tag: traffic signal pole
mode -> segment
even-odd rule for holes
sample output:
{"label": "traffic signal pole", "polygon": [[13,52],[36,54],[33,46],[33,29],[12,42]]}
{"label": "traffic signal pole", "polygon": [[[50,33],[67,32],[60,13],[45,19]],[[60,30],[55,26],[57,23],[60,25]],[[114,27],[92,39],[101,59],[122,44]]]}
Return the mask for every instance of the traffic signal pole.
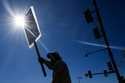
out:
{"label": "traffic signal pole", "polygon": [[100,30],[102,33],[104,40],[104,42],[106,46],[106,48],[108,52],[108,54],[112,63],[116,76],[119,83],[121,83],[121,77],[117,66],[115,60],[113,56],[112,49],[111,51],[110,45],[108,41],[108,39],[106,35],[106,33],[104,29],[104,27],[101,16],[99,10],[99,9],[97,5],[96,0],[93,0],[93,2],[95,9],[98,21],[99,22]]}
{"label": "traffic signal pole", "polygon": [[[41,58],[39,50],[36,42],[34,40],[34,46],[39,60],[40,57]],[[40,63],[43,73],[44,76],[47,76],[45,69],[43,64]]]}

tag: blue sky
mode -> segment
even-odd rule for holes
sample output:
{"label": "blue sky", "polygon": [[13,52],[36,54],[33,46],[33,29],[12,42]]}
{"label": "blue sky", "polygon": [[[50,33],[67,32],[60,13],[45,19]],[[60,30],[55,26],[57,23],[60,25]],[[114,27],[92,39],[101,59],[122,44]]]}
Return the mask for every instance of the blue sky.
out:
{"label": "blue sky", "polygon": [[[113,74],[106,78],[102,75],[98,76],[94,76],[94,78],[93,79],[89,79],[85,77],[84,78],[84,74],[87,70],[91,69],[94,72],[101,72],[105,69],[107,68],[106,63],[109,59],[108,55],[107,55],[106,51],[104,51],[91,55],[88,58],[84,57],[84,55],[88,52],[95,51],[93,50],[104,48],[99,46],[88,45],[87,43],[102,44],[104,43],[100,40],[95,40],[94,35],[93,37],[92,29],[95,25],[95,23],[89,24],[86,23],[84,18],[83,16],[83,12],[87,7],[91,7],[92,9],[92,5],[91,0],[0,0],[0,39],[0,53],[1,51],[0,60],[0,83],[42,83],[42,82],[46,83],[50,83],[51,79],[51,74],[52,72],[46,68],[46,70],[48,75],[45,79],[41,71],[40,65],[38,63],[34,48],[30,49],[29,50],[23,31],[24,30],[18,29],[17,30],[15,26],[13,26],[11,17],[12,13],[15,14],[16,12],[20,13],[24,13],[25,9],[26,11],[32,4],[35,8],[35,9],[39,24],[42,35],[41,39],[38,41],[39,49],[40,47],[41,56],[46,57],[47,52],[55,50],[59,51],[64,60],[68,65],[70,70],[72,81],[74,83],[78,83],[78,81],[77,77],[81,76],[82,78],[81,82],[84,83],[117,83],[115,75]],[[125,17],[124,5],[125,1],[123,0],[97,0],[97,1],[99,5],[100,11],[104,21],[105,30],[106,30],[109,40],[110,44],[113,46],[119,47],[120,49],[114,49],[112,50],[114,54],[115,59],[117,63],[121,74],[125,76],[125,58],[122,52],[123,51],[119,50],[125,47],[125,41],[124,37],[125,33],[125,25],[124,21]]]}

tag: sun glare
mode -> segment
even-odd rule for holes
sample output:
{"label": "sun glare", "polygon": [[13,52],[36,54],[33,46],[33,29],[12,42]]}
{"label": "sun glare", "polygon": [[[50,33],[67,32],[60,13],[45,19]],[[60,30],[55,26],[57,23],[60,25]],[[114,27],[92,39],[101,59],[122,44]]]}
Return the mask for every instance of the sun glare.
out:
{"label": "sun glare", "polygon": [[26,21],[24,16],[22,15],[18,15],[14,16],[14,25],[21,28],[24,28]]}

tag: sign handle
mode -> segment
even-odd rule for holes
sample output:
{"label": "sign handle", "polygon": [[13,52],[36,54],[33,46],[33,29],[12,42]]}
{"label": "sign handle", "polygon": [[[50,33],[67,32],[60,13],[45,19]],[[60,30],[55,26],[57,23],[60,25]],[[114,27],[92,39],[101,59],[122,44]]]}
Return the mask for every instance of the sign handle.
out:
{"label": "sign handle", "polygon": [[[35,41],[34,40],[34,45],[38,58],[41,58],[39,50],[37,45]],[[47,75],[43,64],[40,64],[43,72],[43,74],[46,78]]]}

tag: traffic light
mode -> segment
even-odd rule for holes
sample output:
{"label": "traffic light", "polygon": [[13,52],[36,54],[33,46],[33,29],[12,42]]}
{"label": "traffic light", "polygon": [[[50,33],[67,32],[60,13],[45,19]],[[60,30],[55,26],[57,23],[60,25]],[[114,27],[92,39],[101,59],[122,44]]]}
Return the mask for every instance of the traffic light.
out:
{"label": "traffic light", "polygon": [[107,62],[107,64],[109,71],[113,71],[113,67],[111,63],[112,62]]}
{"label": "traffic light", "polygon": [[88,23],[93,22],[93,17],[91,12],[88,8],[84,13],[84,16],[87,22]]}
{"label": "traffic light", "polygon": [[96,39],[98,39],[102,37],[101,33],[98,27],[95,27],[93,30],[94,35]]}
{"label": "traffic light", "polygon": [[92,78],[92,73],[89,69],[88,72],[84,75],[87,77]]}
{"label": "traffic light", "polygon": [[108,75],[108,74],[107,70],[104,70],[104,76],[107,77]]}
{"label": "traffic light", "polygon": [[91,78],[92,78],[92,73],[89,69],[88,73],[88,77]]}

